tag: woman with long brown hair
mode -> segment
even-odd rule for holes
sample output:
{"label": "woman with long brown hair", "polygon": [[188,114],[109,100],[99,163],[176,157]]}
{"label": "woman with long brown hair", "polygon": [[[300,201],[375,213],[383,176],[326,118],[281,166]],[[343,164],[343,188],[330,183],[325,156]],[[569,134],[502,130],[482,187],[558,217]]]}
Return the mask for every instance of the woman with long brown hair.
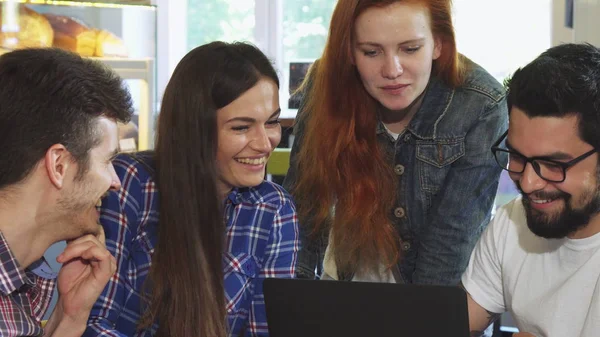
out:
{"label": "woman with long brown hair", "polygon": [[503,88],[490,74],[466,57],[457,53],[449,0],[339,0],[332,16],[328,39],[322,57],[313,65],[302,88],[303,99],[295,127],[296,138],[292,152],[291,168],[284,184],[295,198],[301,218],[302,249],[299,255],[298,276],[306,278],[321,277],[337,279],[437,284],[457,284],[476,241],[490,218],[500,172],[490,151],[491,144],[506,129],[508,116]]}
{"label": "woman with long brown hair", "polygon": [[269,60],[260,50],[250,44],[214,42],[191,50],[178,64],[165,90],[159,118],[155,152],[121,155],[114,160],[115,169],[122,182],[122,189],[102,200],[101,221],[105,229],[107,246],[117,259],[117,274],[109,283],[93,309],[84,336],[148,336],[191,337],[264,336],[268,333],[262,288],[262,281],[268,277],[290,278],[294,276],[298,246],[298,226],[295,208],[289,195],[280,186],[264,180],[266,162],[281,137],[278,77]]}

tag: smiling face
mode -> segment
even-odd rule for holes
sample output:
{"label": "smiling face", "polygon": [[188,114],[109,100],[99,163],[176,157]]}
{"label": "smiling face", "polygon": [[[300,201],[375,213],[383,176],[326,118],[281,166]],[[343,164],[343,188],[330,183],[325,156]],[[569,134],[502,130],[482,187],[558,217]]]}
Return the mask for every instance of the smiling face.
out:
{"label": "smiling face", "polygon": [[97,209],[101,199],[109,190],[118,190],[122,186],[112,164],[112,160],[118,151],[118,138],[117,125],[115,121],[104,117],[98,117],[97,128],[101,142],[89,151],[88,169],[81,175],[73,170],[70,174],[69,184],[65,186],[64,193],[58,201],[59,208],[62,214],[65,234],[65,239],[72,239],[87,234],[97,234],[99,227],[99,213]]}
{"label": "smiling face", "polygon": [[441,54],[441,43],[434,38],[430,25],[430,18],[428,10],[422,6],[398,2],[382,8],[372,7],[360,14],[356,20],[353,45],[353,58],[365,88],[370,95],[386,108],[393,111],[407,109],[424,91],[430,78],[433,63]]}
{"label": "smiling face", "polygon": [[[597,152],[566,170],[566,178],[563,182],[555,183],[544,180],[537,174],[529,162],[526,166],[524,172],[519,174],[510,173],[511,178],[522,193],[529,228],[537,235],[548,238],[561,238],[567,236],[574,238],[587,237],[600,231],[600,195],[598,187],[598,155]],[[581,139],[578,132],[579,119],[575,114],[563,118],[553,117],[538,117],[530,118],[520,109],[513,107],[510,113],[510,121],[507,139],[507,146],[527,157],[544,157],[558,161],[567,162],[591,150],[592,146]]]}
{"label": "smiling face", "polygon": [[280,108],[279,104],[278,87],[274,81],[263,77],[254,86],[228,105],[217,111],[218,142],[217,159],[217,171],[219,176],[218,189],[221,194],[226,195],[233,187],[250,187],[259,185],[264,179],[266,164],[273,149],[279,144],[281,137],[281,127],[279,121]]}

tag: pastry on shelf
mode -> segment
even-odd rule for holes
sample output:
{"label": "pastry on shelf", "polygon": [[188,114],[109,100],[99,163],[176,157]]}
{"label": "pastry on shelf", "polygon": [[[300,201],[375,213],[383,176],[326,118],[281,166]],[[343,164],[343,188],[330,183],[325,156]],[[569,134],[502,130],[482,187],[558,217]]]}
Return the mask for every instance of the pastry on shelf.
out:
{"label": "pastry on shelf", "polygon": [[94,56],[96,49],[97,31],[76,18],[48,13],[44,15],[48,20],[54,30],[54,35],[53,46],[77,53],[82,56]]}
{"label": "pastry on shelf", "polygon": [[20,5],[13,11],[9,11],[10,7],[0,3],[0,47],[6,49],[11,50],[23,48],[44,47],[48,47],[52,46],[54,33],[50,24],[46,18],[42,15],[24,5]]}
{"label": "pastry on shelf", "polygon": [[128,51],[122,39],[121,39],[112,33],[106,30],[100,30],[97,35],[95,56],[100,57],[128,57]]}

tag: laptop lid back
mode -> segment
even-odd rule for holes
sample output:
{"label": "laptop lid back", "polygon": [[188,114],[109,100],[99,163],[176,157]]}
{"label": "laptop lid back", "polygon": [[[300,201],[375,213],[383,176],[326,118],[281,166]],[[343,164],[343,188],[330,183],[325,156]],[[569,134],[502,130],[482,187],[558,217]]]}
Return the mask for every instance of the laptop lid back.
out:
{"label": "laptop lid back", "polygon": [[466,293],[458,287],[353,282],[277,279],[265,279],[264,290],[268,324],[271,337],[325,337],[363,337],[367,336],[388,337],[468,337],[468,317]]}

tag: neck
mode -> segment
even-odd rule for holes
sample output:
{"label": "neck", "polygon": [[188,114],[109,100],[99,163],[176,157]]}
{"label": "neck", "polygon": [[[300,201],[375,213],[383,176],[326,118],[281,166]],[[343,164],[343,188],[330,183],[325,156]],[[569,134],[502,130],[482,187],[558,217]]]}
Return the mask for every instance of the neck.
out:
{"label": "neck", "polygon": [[221,197],[221,201],[225,201],[230,192],[231,192],[232,188],[229,186],[220,181],[218,181],[217,184],[217,189],[218,195],[222,196]]}
{"label": "neck", "polygon": [[226,200],[228,196],[231,191],[232,190],[229,190],[225,191],[226,192],[219,194],[222,196],[221,200],[224,201]]}
{"label": "neck", "polygon": [[4,196],[0,197],[0,229],[12,253],[18,262],[21,270],[25,269],[31,264],[42,257],[44,253],[51,245],[57,241],[53,240],[52,231],[45,230],[50,226],[43,226],[53,221],[47,215],[40,211],[41,202],[38,193],[25,193],[22,191],[15,193],[8,197]]}
{"label": "neck", "polygon": [[407,108],[400,110],[390,110],[382,106],[380,110],[380,116],[381,120],[390,131],[396,133],[401,133],[408,125],[414,116],[421,106],[425,94],[425,90],[421,95],[416,98]]}
{"label": "neck", "polygon": [[590,237],[600,232],[600,213],[595,215],[594,215],[586,226],[567,236],[570,239],[582,239]]}

